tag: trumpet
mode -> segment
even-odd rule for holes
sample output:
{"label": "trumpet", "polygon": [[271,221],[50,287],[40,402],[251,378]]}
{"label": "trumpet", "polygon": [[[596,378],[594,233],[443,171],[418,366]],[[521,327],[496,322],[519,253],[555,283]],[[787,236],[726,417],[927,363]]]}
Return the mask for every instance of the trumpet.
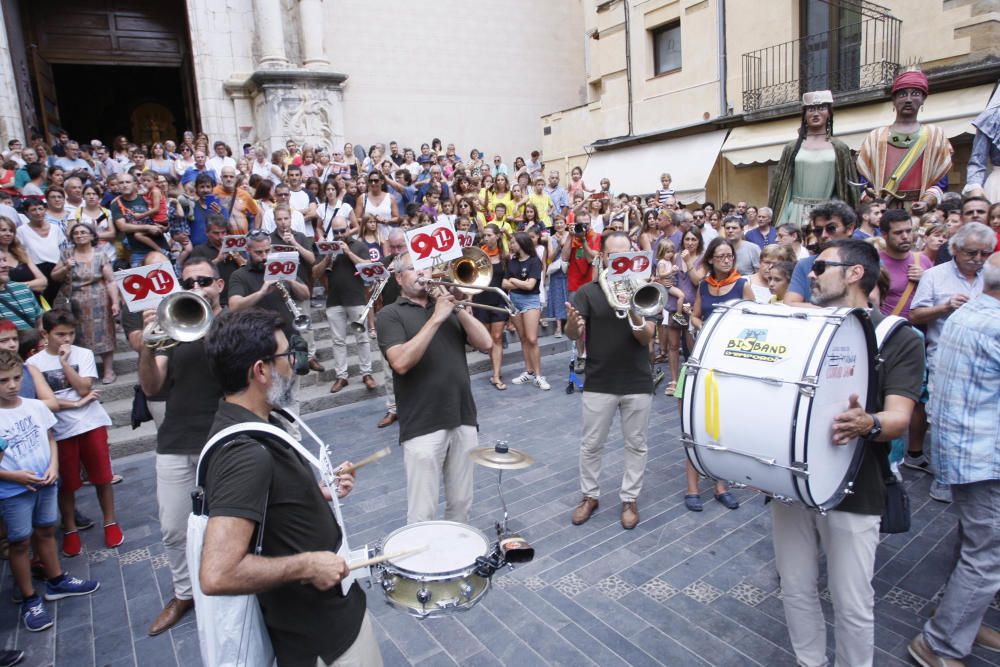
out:
{"label": "trumpet", "polygon": [[282,281],[278,281],[276,284],[283,297],[286,306],[293,317],[293,327],[300,333],[307,331],[311,328],[311,318],[306,314],[301,311],[287,288]]}
{"label": "trumpet", "polygon": [[598,282],[609,304],[619,319],[628,319],[630,327],[635,331],[641,330],[645,323],[636,325],[628,315],[632,314],[644,318],[656,316],[662,311],[668,298],[668,293],[665,287],[655,282],[644,283],[634,280],[608,281],[607,276],[608,268],[598,271]]}
{"label": "trumpet", "polygon": [[373,288],[372,293],[362,312],[357,320],[353,321],[349,324],[350,331],[354,333],[363,333],[366,328],[366,322],[369,311],[373,308],[385,287],[387,282],[392,279],[391,276],[377,282]]}
{"label": "trumpet", "polygon": [[170,294],[159,303],[156,313],[156,321],[147,325],[143,331],[143,342],[149,349],[167,349],[183,342],[191,342],[202,338],[207,332],[214,317],[212,308],[207,299],[195,292],[184,291]]}
{"label": "trumpet", "polygon": [[488,256],[479,248],[470,247],[463,249],[461,257],[451,261],[447,266],[445,274],[446,280],[422,280],[421,284],[428,286],[441,286],[449,288],[456,288],[463,293],[471,295],[480,292],[491,292],[499,295],[506,306],[501,307],[471,302],[463,302],[458,305],[485,309],[505,313],[512,316],[519,313],[508,296],[502,289],[490,286],[492,277],[493,267]]}

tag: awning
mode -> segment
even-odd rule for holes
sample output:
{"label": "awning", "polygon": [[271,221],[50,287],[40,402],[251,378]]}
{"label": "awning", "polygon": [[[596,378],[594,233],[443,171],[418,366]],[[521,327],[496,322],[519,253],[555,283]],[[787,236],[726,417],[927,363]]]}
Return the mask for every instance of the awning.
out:
{"label": "awning", "polygon": [[716,130],[705,133],[630,146],[622,148],[595,152],[590,156],[584,174],[584,180],[590,188],[597,188],[601,178],[608,178],[615,193],[643,194],[653,192],[660,187],[659,178],[663,172],[670,173],[677,199],[682,203],[705,202],[705,187],[726,136],[727,130]]}
{"label": "awning", "polygon": [[[735,165],[743,165],[778,161],[784,145],[795,138],[800,122],[798,117],[741,126],[733,129],[722,150],[723,156]],[[993,83],[979,86],[929,95],[920,116],[920,121],[941,126],[949,138],[965,134],[974,134],[975,130],[971,122],[985,108],[994,88]],[[891,122],[893,115],[887,103],[880,103],[835,110],[834,125],[835,136],[856,151],[868,133],[873,129]]]}

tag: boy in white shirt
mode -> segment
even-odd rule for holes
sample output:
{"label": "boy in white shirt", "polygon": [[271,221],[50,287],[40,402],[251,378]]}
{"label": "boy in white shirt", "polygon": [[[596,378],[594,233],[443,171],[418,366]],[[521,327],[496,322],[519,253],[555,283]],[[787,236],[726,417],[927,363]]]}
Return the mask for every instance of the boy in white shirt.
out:
{"label": "boy in white shirt", "polygon": [[93,384],[97,377],[96,363],[92,351],[74,345],[77,321],[71,312],[64,310],[50,310],[42,317],[42,327],[45,333],[46,348],[28,359],[27,363],[41,372],[61,405],[52,432],[57,442],[59,467],[63,474],[59,491],[59,507],[64,523],[63,554],[69,558],[80,554],[82,547],[75,519],[75,493],[82,485],[80,466],[82,462],[89,480],[95,488],[104,519],[105,544],[109,549],[123,544],[123,534],[115,519],[111,468],[106,427],[111,424],[110,418],[99,402]]}
{"label": "boy in white shirt", "polygon": [[10,545],[10,566],[22,597],[21,614],[27,630],[35,632],[52,627],[52,620],[40,595],[34,590],[29,553],[29,540],[34,532],[36,537],[34,546],[44,568],[46,579],[44,599],[49,601],[74,596],[90,594],[99,588],[97,581],[85,581],[63,573],[57,555],[54,535],[59,519],[57,508],[57,494],[59,470],[55,441],[49,431],[57,422],[52,413],[40,400],[21,398],[19,394],[24,368],[19,356],[12,350],[0,350],[0,474],[0,512],[7,526]]}

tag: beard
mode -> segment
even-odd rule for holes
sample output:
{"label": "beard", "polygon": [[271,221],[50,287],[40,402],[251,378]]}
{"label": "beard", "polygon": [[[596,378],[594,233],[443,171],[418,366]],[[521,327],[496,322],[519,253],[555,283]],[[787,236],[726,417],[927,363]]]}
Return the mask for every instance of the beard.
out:
{"label": "beard", "polygon": [[287,378],[278,373],[276,369],[272,368],[271,372],[272,384],[267,393],[267,401],[269,405],[276,408],[289,407],[293,402],[293,393],[295,381],[295,376]]}
{"label": "beard", "polygon": [[841,290],[836,293],[828,290],[824,291],[818,282],[812,282],[811,289],[812,303],[817,306],[824,307],[835,305],[838,303],[843,303],[847,296],[847,286],[843,285]]}

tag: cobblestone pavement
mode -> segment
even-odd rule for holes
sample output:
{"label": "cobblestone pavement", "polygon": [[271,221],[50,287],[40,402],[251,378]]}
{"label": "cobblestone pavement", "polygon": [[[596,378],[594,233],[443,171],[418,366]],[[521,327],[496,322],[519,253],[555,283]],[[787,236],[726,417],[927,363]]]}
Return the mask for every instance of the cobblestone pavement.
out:
{"label": "cobblestone pavement", "polygon": [[[504,393],[490,387],[487,374],[474,377],[483,446],[502,438],[536,457],[536,466],[504,474],[504,488],[514,527],[529,538],[536,550],[535,562],[495,577],[493,590],[471,611],[422,622],[386,606],[378,589],[367,593],[386,665],[659,665],[793,665],[773,562],[769,514],[758,493],[735,491],[744,506],[730,512],[712,499],[710,485],[704,483],[705,512],[693,514],[683,508],[684,458],[678,439],[679,421],[674,401],[657,395],[650,427],[650,455],[639,507],[642,519],[635,531],[621,530],[616,488],[621,475],[622,441],[617,425],[613,426],[601,480],[604,493],[599,511],[584,526],[572,527],[568,517],[579,496],[577,474],[579,394],[565,395],[566,354],[543,360],[553,391],[510,385]],[[185,667],[200,665],[194,614],[170,632],[151,639],[145,631],[172,591],[157,521],[152,454],[115,460],[115,469],[127,479],[114,490],[127,542],[117,550],[103,549],[97,529],[83,533],[85,555],[63,561],[70,573],[99,579],[102,587],[95,595],[51,603],[56,627],[37,635],[24,631],[10,598],[12,579],[4,562],[0,610],[0,645],[28,650],[27,665],[177,665]],[[876,579],[876,665],[909,665],[905,647],[930,613],[947,574],[956,536],[956,521],[946,506],[928,499],[928,476],[906,473],[913,506],[913,530],[886,538],[879,549]],[[363,472],[344,510],[352,544],[373,543],[406,521],[402,456],[395,454]],[[397,428],[375,429],[385,405],[379,398],[317,414],[308,420],[333,446],[336,460],[353,459],[397,441]],[[500,514],[495,472],[477,468],[472,524],[487,533]],[[967,665],[1000,664],[1000,656],[978,649]],[[87,515],[98,516],[95,497],[84,488],[79,506]],[[1000,628],[1000,605],[993,605],[986,622]]]}

